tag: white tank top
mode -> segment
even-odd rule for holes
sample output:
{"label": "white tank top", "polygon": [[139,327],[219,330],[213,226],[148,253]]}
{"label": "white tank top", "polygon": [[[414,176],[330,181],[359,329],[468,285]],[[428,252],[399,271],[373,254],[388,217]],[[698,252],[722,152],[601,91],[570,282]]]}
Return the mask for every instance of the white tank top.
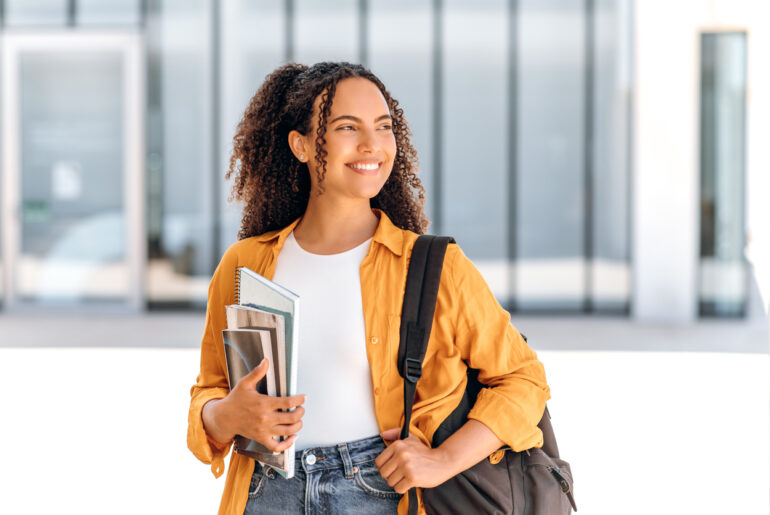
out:
{"label": "white tank top", "polygon": [[298,450],[320,446],[327,446],[377,435],[379,430],[375,415],[370,369],[366,355],[366,340],[360,280],[360,265],[369,248],[371,238],[357,247],[338,254],[324,255],[310,253],[300,247],[292,231],[287,238],[278,256],[273,280],[300,296],[301,310],[299,333],[297,393],[307,395],[302,429],[298,433],[296,444]]}

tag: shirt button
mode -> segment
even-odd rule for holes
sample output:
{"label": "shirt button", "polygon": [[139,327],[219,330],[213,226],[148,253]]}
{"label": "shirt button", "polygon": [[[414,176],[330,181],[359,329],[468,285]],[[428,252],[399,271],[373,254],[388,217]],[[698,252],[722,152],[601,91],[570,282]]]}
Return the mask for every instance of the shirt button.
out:
{"label": "shirt button", "polygon": [[380,388],[379,387],[375,387],[374,391],[375,395],[379,395],[380,392]]}
{"label": "shirt button", "polygon": [[312,465],[316,463],[317,459],[315,455],[311,453],[306,456],[306,462],[308,465]]}
{"label": "shirt button", "polygon": [[374,336],[370,338],[370,340],[371,344],[376,345],[378,342],[379,341],[377,337],[375,336]]}

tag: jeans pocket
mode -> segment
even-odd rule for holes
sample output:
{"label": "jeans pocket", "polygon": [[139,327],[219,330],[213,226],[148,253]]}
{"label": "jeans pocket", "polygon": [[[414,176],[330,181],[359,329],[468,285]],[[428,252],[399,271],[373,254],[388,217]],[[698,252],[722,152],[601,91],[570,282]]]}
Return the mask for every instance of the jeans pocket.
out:
{"label": "jeans pocket", "polygon": [[255,466],[255,470],[252,476],[249,488],[248,499],[256,499],[260,497],[263,493],[267,477],[264,472],[262,465],[256,462]]}
{"label": "jeans pocket", "polygon": [[357,486],[363,491],[369,495],[380,498],[389,499],[396,499],[402,496],[394,490],[381,475],[373,460],[371,461],[362,463],[357,465],[357,470],[354,474],[354,479]]}

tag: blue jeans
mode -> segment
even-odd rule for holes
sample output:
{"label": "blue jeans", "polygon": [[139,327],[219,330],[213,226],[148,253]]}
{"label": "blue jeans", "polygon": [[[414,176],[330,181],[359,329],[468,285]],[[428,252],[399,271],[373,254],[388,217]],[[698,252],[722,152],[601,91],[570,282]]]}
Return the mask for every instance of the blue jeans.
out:
{"label": "blue jeans", "polygon": [[312,448],[297,452],[294,478],[286,480],[269,467],[255,463],[255,470],[251,480],[247,503],[244,515],[269,514],[304,514],[309,515],[322,514],[387,514],[396,513],[401,494],[396,493],[380,474],[374,460],[386,448],[380,436],[376,436],[332,446]]}

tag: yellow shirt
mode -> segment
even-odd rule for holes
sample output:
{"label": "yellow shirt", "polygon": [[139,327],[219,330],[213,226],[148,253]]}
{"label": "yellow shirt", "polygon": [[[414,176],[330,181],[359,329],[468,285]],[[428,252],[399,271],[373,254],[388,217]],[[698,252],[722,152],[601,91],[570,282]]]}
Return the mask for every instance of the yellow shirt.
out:
{"label": "yellow shirt", "polygon": [[[459,403],[466,386],[466,364],[479,371],[479,380],[489,386],[481,391],[469,416],[485,424],[507,445],[517,451],[542,446],[542,434],[537,426],[550,393],[542,364],[510,322],[510,314],[500,306],[480,273],[457,245],[450,244],[446,252],[432,328],[414,405],[410,431],[428,445],[439,425]],[[380,220],[367,253],[360,266],[362,301],[366,332],[365,346],[371,373],[374,408],[380,430],[401,427],[403,420],[403,382],[396,365],[399,342],[400,315],[411,249],[419,235],[395,226],[384,212],[373,208]],[[277,257],[287,237],[300,219],[285,228],[238,241],[227,250],[215,271],[209,287],[205,326],[201,347],[201,367],[196,383],[191,389],[187,442],[190,449],[199,460],[210,464],[216,478],[224,473],[224,460],[233,442],[221,446],[207,436],[201,416],[203,405],[210,400],[225,397],[229,391],[221,330],[226,328],[225,306],[234,303],[234,280],[236,267],[245,266],[269,279],[273,277]],[[241,515],[245,508],[255,460],[233,452],[219,511],[219,515]],[[407,495],[399,503],[399,513],[406,514]]]}

